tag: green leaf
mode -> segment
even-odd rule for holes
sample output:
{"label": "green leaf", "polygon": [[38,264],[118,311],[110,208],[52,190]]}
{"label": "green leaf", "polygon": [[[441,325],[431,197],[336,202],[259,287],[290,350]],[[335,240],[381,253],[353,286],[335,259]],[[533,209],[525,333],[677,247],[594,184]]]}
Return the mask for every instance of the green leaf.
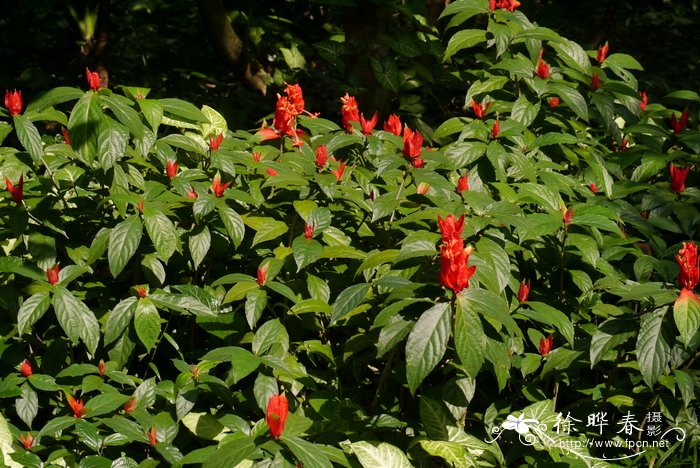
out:
{"label": "green leaf", "polygon": [[667,367],[671,354],[671,345],[673,341],[672,335],[669,328],[669,322],[665,319],[666,307],[662,307],[646,314],[642,315],[636,347],[636,353],[641,373],[645,383],[651,387],[656,383],[659,377]]}
{"label": "green leaf", "polygon": [[86,93],[80,89],[69,87],[57,87],[40,94],[30,103],[27,106],[25,114],[29,114],[42,111],[50,107],[83,97]]}
{"label": "green leaf", "polygon": [[125,395],[117,393],[105,393],[93,397],[85,403],[86,414],[90,417],[100,416],[116,410],[126,403],[132,397],[129,395]]}
{"label": "green leaf", "polygon": [[141,221],[137,215],[132,215],[117,225],[110,234],[108,249],[108,258],[110,270],[112,274],[115,278],[119,275],[136,251],[140,243],[142,235],[142,225]]}
{"label": "green leaf", "polygon": [[250,328],[253,329],[261,316],[267,304],[267,291],[261,288],[257,288],[250,291],[246,296],[245,309],[246,319]]}
{"label": "green leaf", "polygon": [[252,456],[255,452],[259,450],[256,446],[252,437],[244,437],[242,436],[234,440],[230,440],[220,444],[215,452],[207,456],[201,468],[228,468],[237,466],[242,462]]}
{"label": "green leaf", "polygon": [[108,314],[105,326],[104,342],[106,346],[119,338],[131,321],[136,309],[137,303],[137,299],[134,297],[130,297],[123,300],[115,306],[113,310]]}
{"label": "green leaf", "polygon": [[395,93],[400,92],[400,86],[398,69],[395,62],[390,57],[385,57],[381,60],[374,57],[370,57],[370,64],[375,77],[381,86]]}
{"label": "green leaf", "polygon": [[464,367],[466,372],[470,377],[475,378],[483,366],[484,360],[483,350],[485,346],[486,341],[481,321],[475,311],[464,307],[465,301],[457,300],[456,305],[454,339],[454,345],[461,363]]}
{"label": "green leaf", "polygon": [[189,102],[173,98],[169,98],[165,99],[161,99],[157,101],[162,107],[164,111],[172,115],[196,122],[208,122],[207,116],[195,106]]}
{"label": "green leaf", "polygon": [[121,416],[112,416],[114,417],[102,419],[102,422],[108,427],[114,431],[127,437],[131,441],[148,442],[146,431],[137,423]]}
{"label": "green leaf", "polygon": [[38,413],[39,405],[37,393],[28,385],[24,384],[21,388],[21,398],[18,398],[15,402],[15,408],[20,419],[31,429],[33,419],[35,418]]}
{"label": "green leaf", "polygon": [[167,263],[170,258],[177,248],[179,239],[175,226],[164,213],[148,209],[144,211],[143,216],[146,229],[155,247],[160,259]]}
{"label": "green leaf", "polygon": [[690,343],[693,337],[700,327],[700,300],[694,293],[683,290],[679,299],[675,301],[673,308],[673,315],[676,326],[680,333],[680,341],[686,345]]}
{"label": "green leaf", "polygon": [[68,130],[70,134],[71,146],[81,157],[83,161],[89,163],[93,161],[97,148],[97,138],[99,134],[99,128],[103,118],[102,111],[100,107],[98,94],[88,92],[81,97],[74,107],[70,115],[68,122]]}
{"label": "green leaf", "polygon": [[97,153],[101,167],[106,171],[113,167],[115,163],[121,159],[125,155],[125,151],[128,143],[129,135],[125,128],[115,123],[110,123],[111,119],[107,119],[104,124],[98,138],[98,148]]}
{"label": "green leaf", "polygon": [[136,306],[134,321],[134,325],[137,335],[148,351],[156,344],[161,331],[160,316],[153,302],[148,297],[139,300]]}
{"label": "green leaf", "polygon": [[546,304],[540,302],[533,301],[526,303],[526,306],[518,310],[518,313],[533,320],[555,327],[569,343],[573,348],[574,344],[574,327],[572,321],[562,312]]}
{"label": "green leaf", "polygon": [[561,40],[556,42],[549,42],[549,44],[558,54],[559,58],[563,59],[568,66],[586,75],[591,75],[591,65],[590,60],[585,50],[580,45],[573,41],[561,37]]}
{"label": "green leaf", "polygon": [[385,442],[374,442],[360,441],[358,442],[350,443],[349,447],[358,459],[363,468],[375,468],[379,467],[388,468],[413,468],[405,454],[395,446]]}
{"label": "green leaf", "polygon": [[21,306],[17,313],[18,333],[20,336],[29,331],[33,325],[37,321],[43,316],[51,303],[51,299],[48,292],[40,292],[28,298]]}
{"label": "green leaf", "polygon": [[196,270],[205,258],[211,246],[211,235],[208,226],[199,224],[189,237],[188,241],[188,245],[194,268]]}
{"label": "green leaf", "polygon": [[466,29],[457,32],[450,39],[444,54],[443,61],[449,60],[454,54],[463,49],[472,47],[486,41],[486,31],[479,29]]}
{"label": "green leaf", "polygon": [[102,101],[107,104],[107,105],[121,123],[137,138],[142,138],[144,131],[143,125],[137,112],[127,104],[128,100],[124,99],[117,95],[113,95],[111,96],[102,96]]}
{"label": "green leaf", "polygon": [[406,345],[406,372],[409,389],[413,395],[423,380],[441,360],[446,350],[450,331],[450,321],[451,309],[448,304],[437,304],[424,312],[416,323],[408,337]]}
{"label": "green leaf", "polygon": [[496,242],[486,237],[482,237],[475,246],[475,253],[473,257],[470,257],[470,261],[477,266],[475,277],[478,281],[486,286],[488,290],[496,294],[500,294],[508,284],[510,279],[510,261],[508,255],[502,247]]}
{"label": "green leaf", "polygon": [[281,345],[285,352],[285,354],[289,346],[289,337],[285,328],[282,324],[279,319],[274,319],[267,322],[260,327],[256,333],[252,341],[252,350],[257,356],[265,353],[275,344]]}
{"label": "green leaf", "polygon": [[20,114],[13,116],[13,120],[18,139],[27,152],[29,153],[36,166],[41,164],[43,153],[43,146],[39,132],[30,120],[25,116]]}
{"label": "green leaf", "polygon": [[628,320],[615,318],[610,318],[600,325],[592,337],[590,347],[590,359],[592,368],[601,360],[608,351],[625,342],[636,334],[634,328],[635,323]]}
{"label": "green leaf", "polygon": [[303,268],[321,258],[324,248],[319,242],[313,239],[307,239],[304,237],[298,237],[293,241],[292,246],[294,259],[297,265],[297,274]]}
{"label": "green leaf", "polygon": [[250,216],[245,218],[244,219],[244,223],[256,231],[256,233],[253,239],[252,246],[274,239],[288,232],[288,225],[282,221],[278,221],[272,218]]}
{"label": "green leaf", "polygon": [[457,300],[461,302],[460,306],[465,310],[472,310],[476,313],[481,315],[493,325],[498,331],[503,324],[511,335],[522,337],[522,332],[509,313],[508,305],[503,298],[487,290],[479,289],[467,288],[460,293]]}
{"label": "green leaf", "polygon": [[563,84],[555,83],[550,83],[548,86],[548,92],[559,96],[583,121],[588,121],[588,108],[585,99],[578,91],[571,87]]}
{"label": "green leaf", "polygon": [[420,440],[419,442],[421,446],[430,456],[442,458],[450,464],[450,466],[459,467],[467,467],[478,466],[476,459],[471,456],[461,444],[454,442],[427,440]]}
{"label": "green leaf", "polygon": [[74,297],[73,294],[62,286],[55,286],[53,301],[53,306],[59,323],[68,337],[73,343],[77,343],[79,338],[84,342],[89,352],[94,354],[99,342],[100,334],[100,328],[96,318],[92,311],[81,301]]}
{"label": "green leaf", "polygon": [[244,237],[245,231],[245,225],[243,220],[239,214],[234,210],[225,204],[220,204],[218,210],[221,219],[233,243],[236,248],[240,245]]}
{"label": "green leaf", "polygon": [[317,445],[297,437],[291,437],[282,435],[280,439],[282,443],[286,445],[303,466],[307,468],[332,468],[332,463],[324,453],[320,449]]}
{"label": "green leaf", "polygon": [[694,397],[695,390],[695,378],[686,371],[677,369],[673,371],[676,378],[676,384],[679,389],[685,405],[687,408],[690,407],[690,403]]}
{"label": "green leaf", "polygon": [[369,283],[359,283],[351,286],[345,289],[339,294],[334,303],[331,318],[331,322],[336,322],[344,317],[363,302],[364,298],[370,290],[371,286]]}
{"label": "green leaf", "polygon": [[189,413],[181,419],[184,426],[188,428],[191,432],[199,437],[210,440],[220,440],[221,436],[227,431],[223,424],[214,416],[208,413]]}
{"label": "green leaf", "polygon": [[420,420],[429,438],[436,440],[449,440],[448,426],[454,426],[456,423],[442,402],[431,399],[425,396],[420,396],[419,401],[419,408]]}

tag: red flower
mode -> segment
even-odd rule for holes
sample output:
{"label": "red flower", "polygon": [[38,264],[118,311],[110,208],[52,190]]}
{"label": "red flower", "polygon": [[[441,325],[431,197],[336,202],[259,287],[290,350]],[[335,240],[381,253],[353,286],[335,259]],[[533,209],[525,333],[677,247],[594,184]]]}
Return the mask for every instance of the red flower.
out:
{"label": "red flower", "polygon": [[316,166],[320,169],[324,168],[327,162],[328,158],[328,154],[325,145],[321,145],[316,149],[315,156],[316,154],[315,161]]}
{"label": "red flower", "polygon": [[81,418],[85,415],[84,404],[82,400],[75,400],[71,395],[67,395],[67,399],[68,403],[72,410],[75,418]]}
{"label": "red flower", "polygon": [[599,89],[600,81],[599,76],[597,72],[594,72],[592,76],[591,87],[592,85],[593,90],[597,90]]}
{"label": "red flower", "polygon": [[275,176],[278,175],[278,172],[275,170],[271,168],[267,168],[266,171],[267,174],[271,176]]}
{"label": "red flower", "polygon": [[252,157],[255,162],[260,162],[262,157],[262,156],[261,152],[252,152]]}
{"label": "red flower", "polygon": [[542,79],[547,79],[549,76],[549,67],[547,63],[542,59],[544,52],[544,51],[543,47],[540,51],[538,64],[536,72],[537,76],[541,78]]}
{"label": "red flower", "polygon": [[69,133],[67,129],[68,128],[62,127],[61,131],[64,139],[65,143],[66,144],[70,146],[71,144]]}
{"label": "red flower", "polygon": [[166,173],[169,178],[174,178],[177,174],[178,169],[178,165],[177,161],[167,160],[166,167]]}
{"label": "red flower", "polygon": [[289,85],[288,83],[284,91],[286,95],[287,94],[289,102],[294,109],[294,112],[298,115],[305,111],[304,110],[305,104],[301,87],[297,84]]}
{"label": "red flower", "polygon": [[680,119],[676,121],[676,116],[675,111],[671,117],[671,125],[675,134],[678,135],[684,130],[688,123],[689,119],[689,110],[686,108],[681,115]]}
{"label": "red flower", "polygon": [[417,159],[412,159],[411,162],[412,166],[416,168],[420,168],[424,167],[425,163],[425,160],[420,158],[415,158]]}
{"label": "red flower", "polygon": [[700,267],[697,248],[696,244],[693,242],[686,242],[675,257],[680,269],[678,280],[682,287],[691,291],[700,283]]}
{"label": "red flower", "polygon": [[494,122],[494,123],[491,130],[491,134],[494,139],[498,137],[500,133],[500,123],[498,119]]}
{"label": "red flower", "polygon": [[343,175],[344,171],[346,167],[346,163],[342,162],[339,167],[340,168],[330,171],[335,175],[337,182],[338,180],[339,182]]}
{"label": "red flower", "polygon": [[218,150],[223,140],[224,136],[223,134],[220,134],[215,137],[210,137],[209,142],[210,149],[213,151]]}
{"label": "red flower", "polygon": [[14,116],[20,114],[23,106],[21,91],[17,91],[16,89],[12,92],[6,90],[4,102],[5,107],[8,111],[11,116]]}
{"label": "red flower", "polygon": [[553,343],[553,336],[551,335],[545,339],[544,337],[540,339],[539,348],[539,352],[543,357],[548,355],[551,351]]}
{"label": "red flower", "polygon": [[589,186],[590,190],[594,193],[597,193],[598,189],[597,190],[597,185],[594,183],[590,183]]}
{"label": "red flower", "polygon": [[144,298],[146,297],[148,293],[148,289],[145,287],[135,287],[135,290],[138,294],[140,298]]}
{"label": "red flower", "polygon": [[34,441],[33,436],[29,433],[27,433],[26,437],[24,434],[20,434],[20,441],[21,441],[24,448],[28,450],[32,447]]}
{"label": "red flower", "polygon": [[5,177],[6,186],[12,197],[15,203],[21,203],[24,197],[23,192],[23,173],[19,179],[17,185],[13,185],[9,178]]}
{"label": "red flower", "polygon": [[464,176],[460,177],[458,181],[457,186],[456,192],[461,195],[462,191],[468,191],[469,189],[468,176]]}
{"label": "red flower", "polygon": [[469,280],[476,270],[475,266],[468,267],[469,256],[473,250],[471,246],[464,248],[462,239],[451,239],[448,243],[443,243],[440,250],[441,262],[439,281],[441,285],[451,290],[456,294],[469,286]]}
{"label": "red flower", "polygon": [[420,132],[411,130],[407,125],[404,129],[403,138],[404,145],[403,150],[403,155],[407,158],[412,159],[416,159],[420,157],[422,150],[423,138]]}
{"label": "red flower", "polygon": [[560,103],[560,98],[557,96],[553,97],[548,98],[548,103],[550,108],[554,108],[558,106]]}
{"label": "red flower", "polygon": [[628,136],[624,136],[618,148],[619,151],[623,152],[627,150],[629,146],[629,140]]}
{"label": "red flower", "polygon": [[212,181],[211,188],[212,191],[216,197],[216,198],[220,198],[223,194],[226,188],[228,188],[231,182],[228,182],[224,184],[221,184],[221,175],[217,172]]}
{"label": "red flower", "polygon": [[444,220],[438,215],[438,223],[442,236],[443,243],[447,243],[453,239],[463,239],[461,238],[465,218],[463,214],[458,220],[453,215],[449,214]]}
{"label": "red flower", "polygon": [[608,42],[606,42],[606,43],[600,46],[599,47],[597,51],[597,55],[596,59],[599,64],[603,63],[607,57],[608,52],[609,48]]}
{"label": "red flower", "polygon": [[572,207],[568,208],[563,209],[563,214],[562,221],[563,221],[565,225],[569,225],[573,219],[574,211]]}
{"label": "red flower", "polygon": [[640,99],[640,108],[643,112],[646,108],[648,103],[648,97],[646,92],[645,91],[641,91],[640,93],[639,91]]}
{"label": "red flower", "polygon": [[312,224],[306,223],[305,226],[305,234],[304,234],[306,239],[312,239],[314,235],[315,228],[315,224],[311,223]]}
{"label": "red flower", "polygon": [[198,195],[197,194],[195,189],[191,187],[190,191],[188,192],[186,196],[191,199],[196,199]]}
{"label": "red flower", "polygon": [[670,172],[671,180],[671,190],[676,193],[681,194],[685,189],[685,182],[688,174],[690,170],[690,167],[681,168],[671,164],[669,168]]}
{"label": "red flower", "polygon": [[527,302],[531,287],[531,285],[529,281],[524,281],[520,283],[519,289],[517,295],[518,300],[520,303]]}
{"label": "red flower", "polygon": [[274,118],[273,125],[276,128],[280,135],[287,135],[292,136],[296,135],[294,130],[295,120],[297,115],[295,106],[291,103],[287,97],[278,95],[278,99]]}
{"label": "red flower", "polygon": [[86,69],[86,77],[88,84],[91,89],[95,91],[100,89],[101,87],[101,80],[99,74],[96,72],[91,72],[87,67]]}
{"label": "red flower", "polygon": [[52,267],[46,269],[47,278],[48,282],[52,285],[55,285],[59,280],[59,273],[60,269],[58,264],[56,264]]}
{"label": "red flower", "polygon": [[429,192],[430,186],[427,182],[421,182],[418,186],[416,190],[417,194],[424,195]]}
{"label": "red flower", "polygon": [[383,129],[388,132],[398,136],[402,134],[402,123],[398,115],[392,113],[384,124]]}
{"label": "red flower", "polygon": [[283,432],[288,413],[288,402],[286,397],[283,393],[278,395],[274,395],[269,399],[266,414],[266,422],[269,426],[270,434],[274,439],[278,439]]}
{"label": "red flower", "polygon": [[101,375],[105,375],[106,371],[106,365],[103,359],[101,359],[98,364],[98,373]]}
{"label": "red flower", "polygon": [[491,101],[485,104],[481,103],[477,103],[473,98],[472,101],[471,106],[473,111],[477,118],[482,119],[483,119],[491,104]]}
{"label": "red flower", "polygon": [[267,272],[269,268],[269,263],[266,263],[266,264],[258,268],[257,273],[257,283],[260,285],[264,285],[266,281],[267,276]]}
{"label": "red flower", "polygon": [[360,120],[358,105],[355,97],[346,93],[344,97],[341,98],[342,105],[341,109],[342,119],[342,124],[345,129],[347,133],[352,133],[353,129],[351,122]]}
{"label": "red flower", "polygon": [[512,12],[516,8],[522,4],[516,0],[489,0],[489,6],[491,11],[496,11],[494,10],[498,8],[505,9]]}
{"label": "red flower", "polygon": [[149,442],[151,446],[155,446],[158,442],[157,437],[157,430],[155,426],[153,426],[148,432],[148,434]]}
{"label": "red flower", "polygon": [[32,367],[28,360],[26,358],[22,363],[21,365],[20,372],[24,377],[30,377],[33,373]]}
{"label": "red flower", "polygon": [[128,414],[131,414],[134,410],[136,406],[136,398],[132,397],[125,403],[124,403],[123,407],[124,411]]}
{"label": "red flower", "polygon": [[363,113],[360,116],[360,123],[362,131],[364,135],[371,135],[373,130],[376,125],[378,118],[377,112],[376,111],[369,121],[365,120]]}
{"label": "red flower", "polygon": [[139,212],[143,212],[144,208],[144,200],[142,199],[140,199],[137,204],[136,206],[136,210]]}

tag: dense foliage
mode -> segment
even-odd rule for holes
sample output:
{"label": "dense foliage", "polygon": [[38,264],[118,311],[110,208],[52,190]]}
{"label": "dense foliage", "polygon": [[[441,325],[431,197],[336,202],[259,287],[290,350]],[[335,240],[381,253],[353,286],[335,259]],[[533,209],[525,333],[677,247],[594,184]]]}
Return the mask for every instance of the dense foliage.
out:
{"label": "dense foliage", "polygon": [[[7,90],[0,116],[0,171],[8,189],[1,201],[0,310],[1,314],[0,447],[5,465],[98,467],[202,464],[209,467],[295,466],[524,466],[553,461],[586,466],[698,463],[697,360],[700,341],[700,303],[693,290],[700,280],[695,238],[700,221],[694,167],[700,151],[696,92],[679,90],[653,100],[637,83],[638,61],[607,43],[592,51],[528,20],[514,1],[460,0],[443,10],[447,40],[425,22],[426,32],[397,40],[392,48],[399,64],[412,43],[445,59],[442,71],[466,89],[463,113],[431,129],[425,119],[406,111],[379,122],[373,108],[360,108],[351,93],[332,97],[339,119],[314,114],[298,84],[286,86],[262,129],[234,131],[216,109],[173,98],[154,99],[143,87],[101,88],[100,77],[87,70],[85,90],[61,85],[25,103],[19,91]],[[390,64],[374,64],[380,84],[424,91]],[[585,443],[596,438],[617,441],[667,440],[666,446],[605,449]],[[562,416],[578,418],[577,430],[561,431]],[[626,416],[634,431],[618,428]]]}

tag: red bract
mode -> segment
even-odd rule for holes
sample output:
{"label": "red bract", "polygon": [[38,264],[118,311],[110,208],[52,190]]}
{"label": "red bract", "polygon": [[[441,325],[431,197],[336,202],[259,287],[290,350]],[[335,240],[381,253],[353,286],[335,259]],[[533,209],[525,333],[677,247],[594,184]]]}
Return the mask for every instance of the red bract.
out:
{"label": "red bract", "polygon": [[267,276],[267,272],[269,268],[269,264],[266,263],[266,264],[258,268],[257,273],[257,283],[260,285],[264,285],[266,281]]}
{"label": "red bract", "polygon": [[8,111],[11,116],[14,116],[20,114],[23,106],[21,91],[17,91],[16,89],[11,92],[7,89],[5,94],[4,103],[5,107]]}
{"label": "red bract", "polygon": [[618,150],[622,152],[626,151],[628,149],[629,145],[629,140],[628,136],[624,136],[618,147]]}
{"label": "red bract", "polygon": [[86,67],[86,79],[89,86],[93,91],[99,90],[101,87],[101,80],[99,74],[96,72],[92,72]]}
{"label": "red bract", "polygon": [[20,440],[24,448],[28,450],[32,447],[34,440],[32,435],[28,433],[27,433],[26,437],[24,434],[20,434]]}
{"label": "red bract", "polygon": [[52,267],[46,269],[47,278],[48,282],[52,285],[55,285],[59,280],[59,275],[60,269],[58,264],[56,264]]}
{"label": "red bract", "polygon": [[296,135],[294,128],[296,121],[296,107],[291,103],[287,97],[278,95],[278,99],[274,118],[273,125],[277,130],[280,135],[287,135],[292,136]]}
{"label": "red bract", "polygon": [[441,285],[451,290],[456,294],[469,286],[469,280],[476,270],[475,266],[468,267],[469,256],[473,250],[471,246],[464,248],[462,238],[454,239],[442,244],[440,250],[441,260],[439,277],[439,281]]}
{"label": "red bract", "polygon": [[148,289],[145,287],[135,287],[135,289],[140,298],[144,298],[146,297],[148,293]]}
{"label": "red bract", "polygon": [[417,186],[416,190],[417,194],[424,195],[429,192],[430,186],[427,182],[422,182]]}
{"label": "red bract", "polygon": [[328,154],[325,145],[321,145],[316,149],[315,156],[315,162],[316,166],[320,169],[324,168],[327,162],[328,158]]}
{"label": "red bract", "polygon": [[477,118],[482,119],[483,119],[491,104],[491,101],[487,102],[486,104],[482,103],[477,103],[473,98],[472,101],[471,106],[473,111]]}
{"label": "red bract", "polygon": [[85,415],[84,404],[82,400],[75,400],[71,395],[67,395],[67,401],[70,407],[73,412],[73,416],[76,418],[81,418]]}
{"label": "red bract", "polygon": [[685,182],[688,174],[690,170],[690,167],[681,168],[672,164],[670,164],[669,168],[671,180],[671,190],[676,193],[681,194],[685,189]]}
{"label": "red bract", "polygon": [[469,189],[468,176],[464,176],[460,177],[457,184],[456,193],[460,194],[464,191],[468,191]]}
{"label": "red bract", "polygon": [[153,426],[148,432],[148,434],[149,442],[151,446],[155,446],[158,442],[157,437],[157,430],[155,426]]}
{"label": "red bract", "polygon": [[497,119],[494,123],[491,130],[491,134],[493,138],[498,138],[498,137],[500,133],[500,121]]}
{"label": "red bract", "polygon": [[131,414],[134,410],[136,406],[136,400],[133,396],[125,403],[124,403],[123,407],[122,407],[127,414]]}
{"label": "red bract", "polygon": [[540,58],[538,64],[536,72],[537,76],[541,78],[542,79],[548,79],[549,77],[549,66],[544,60]]}
{"label": "red bract", "polygon": [[288,402],[286,396],[283,394],[271,396],[268,402],[266,413],[266,422],[269,426],[270,434],[274,439],[278,439],[281,435],[283,433],[285,424],[288,414]]}
{"label": "red bract", "polygon": [[402,123],[398,115],[392,113],[388,118],[383,127],[384,130],[398,136],[402,134]]}
{"label": "red bract", "polygon": [[529,295],[531,287],[530,282],[528,281],[524,281],[520,283],[519,289],[517,295],[518,300],[520,303],[527,302]]}
{"label": "red bract", "polygon": [[420,158],[414,158],[416,159],[411,159],[411,163],[414,168],[420,168],[424,167],[425,163],[425,160]]}
{"label": "red bract", "polygon": [[224,184],[221,183],[221,177],[219,173],[217,173],[212,180],[211,189],[216,198],[220,198],[223,194],[226,188],[228,188],[231,182],[228,182]]}
{"label": "red bract", "polygon": [[556,108],[560,103],[560,98],[556,96],[554,97],[552,97],[548,98],[548,103],[550,108]]}
{"label": "red bract", "polygon": [[516,8],[522,4],[518,0],[489,0],[489,6],[491,11],[495,11],[495,9],[505,9],[512,12]]}
{"label": "red bract", "polygon": [[686,242],[675,257],[680,269],[678,280],[682,287],[691,291],[700,283],[700,267],[697,247],[694,242]]}
{"label": "red bract", "polygon": [[569,225],[571,222],[573,218],[574,212],[573,208],[565,208],[563,211],[563,215],[562,219],[565,225]]}
{"label": "red bract", "polygon": [[197,194],[196,190],[193,188],[191,188],[189,192],[188,192],[186,196],[191,199],[196,199],[198,195]]}
{"label": "red bract", "polygon": [[640,93],[639,91],[640,99],[640,108],[643,112],[646,108],[648,103],[648,97],[646,92],[645,91],[641,91]]}
{"label": "red bract", "polygon": [[540,339],[539,348],[539,352],[543,357],[548,355],[551,351],[553,344],[553,336],[551,335],[546,338],[542,338]]}
{"label": "red bract", "polygon": [[303,93],[300,85],[296,84],[290,85],[288,83],[284,91],[288,98],[289,102],[294,109],[294,112],[298,115],[304,112],[305,102],[304,103]]}
{"label": "red bract", "polygon": [[590,183],[589,186],[590,190],[594,193],[597,193],[598,189],[597,190],[597,185],[594,183]]}
{"label": "red bract", "polygon": [[70,146],[71,143],[69,133],[67,129],[68,128],[62,127],[61,131],[64,139],[65,143],[66,144]]}
{"label": "red bract", "polygon": [[594,90],[598,90],[599,89],[600,81],[599,76],[597,72],[594,72],[592,76],[592,78],[591,85]]}
{"label": "red bract", "polygon": [[403,150],[403,154],[406,158],[413,159],[419,158],[422,152],[423,137],[420,132],[411,130],[407,125],[404,129],[403,138],[404,145]]}
{"label": "red bract", "polygon": [[278,175],[278,172],[275,170],[271,168],[267,168],[266,171],[267,174],[271,176],[275,176]]}
{"label": "red bract", "polygon": [[176,161],[168,160],[166,164],[166,173],[169,178],[174,178],[177,174],[178,168],[178,164]]}
{"label": "red bract", "polygon": [[6,186],[12,197],[15,203],[21,203],[24,197],[23,192],[23,173],[19,179],[16,185],[13,185],[9,178],[5,177]]}
{"label": "red bract", "polygon": [[689,110],[685,109],[681,115],[680,119],[677,121],[675,111],[671,117],[671,125],[673,130],[676,135],[680,134],[685,128],[687,126],[689,119]]}
{"label": "red bract", "polygon": [[312,224],[306,223],[305,226],[305,234],[304,234],[306,239],[312,239],[314,235],[315,228],[315,224],[311,223]]}
{"label": "red bract", "polygon": [[442,236],[442,241],[446,243],[453,239],[463,239],[461,238],[465,218],[463,214],[458,220],[453,215],[449,214],[444,220],[438,215],[438,223]]}
{"label": "red bract", "polygon": [[262,157],[262,153],[260,152],[252,152],[252,157],[255,162],[260,162]]}
{"label": "red bract", "polygon": [[360,115],[360,123],[362,131],[364,135],[371,135],[373,130],[376,125],[378,118],[377,112],[376,111],[369,121],[365,119],[363,114]]}
{"label": "red bract", "polygon": [[608,42],[606,42],[606,43],[600,46],[599,47],[597,51],[597,55],[596,59],[599,64],[603,63],[607,57],[608,52],[609,48]]}
{"label": "red bract", "polygon": [[136,210],[139,212],[143,212],[144,208],[144,203],[145,203],[143,199],[140,199],[137,204],[136,206]]}
{"label": "red bract", "polygon": [[351,122],[360,120],[358,105],[355,96],[350,96],[347,92],[344,97],[341,98],[342,105],[341,109],[342,119],[342,124],[347,133],[352,133],[353,129]]}
{"label": "red bract", "polygon": [[220,134],[215,137],[210,137],[209,142],[210,149],[213,151],[218,150],[223,140],[224,136],[223,134]]}
{"label": "red bract", "polygon": [[21,365],[20,372],[24,377],[30,377],[33,373],[32,367],[28,360],[26,358],[22,363]]}
{"label": "red bract", "polygon": [[336,181],[340,181],[343,175],[344,171],[346,167],[346,163],[342,162],[339,167],[340,168],[331,171],[331,173],[335,175],[336,179]]}
{"label": "red bract", "polygon": [[104,361],[104,360],[101,359],[98,364],[98,373],[101,375],[105,375],[106,371],[106,365]]}

